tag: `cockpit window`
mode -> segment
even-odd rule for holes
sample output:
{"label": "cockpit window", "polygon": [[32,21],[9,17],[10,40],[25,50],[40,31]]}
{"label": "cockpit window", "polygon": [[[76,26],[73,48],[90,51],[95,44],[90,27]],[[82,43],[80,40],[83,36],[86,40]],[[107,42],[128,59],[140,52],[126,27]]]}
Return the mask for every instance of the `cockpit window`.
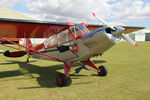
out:
{"label": "cockpit window", "polygon": [[49,37],[44,43],[46,48],[51,47],[62,44],[68,41],[68,42],[74,39],[73,38],[71,35],[70,31],[68,29],[66,30],[65,30],[57,34],[55,34]]}
{"label": "cockpit window", "polygon": [[76,24],[70,27],[70,28],[63,31],[57,34],[55,34],[49,37],[44,43],[46,48],[54,46],[61,44],[62,44],[68,41],[69,42],[70,40],[70,42],[74,40],[74,36],[75,38],[84,33],[90,32],[89,31],[85,26],[84,24]]}
{"label": "cockpit window", "polygon": [[83,32],[89,32],[89,31],[85,26],[84,24],[76,24],[75,26],[79,28],[77,29],[79,29]]}
{"label": "cockpit window", "polygon": [[66,30],[62,32],[61,31],[58,35],[57,33],[58,44],[59,44],[69,41],[73,39],[69,31],[70,30]]}
{"label": "cockpit window", "polygon": [[75,24],[74,26],[70,27],[70,29],[75,37],[75,38],[79,36],[81,34],[89,32],[89,31],[85,26],[84,24]]}

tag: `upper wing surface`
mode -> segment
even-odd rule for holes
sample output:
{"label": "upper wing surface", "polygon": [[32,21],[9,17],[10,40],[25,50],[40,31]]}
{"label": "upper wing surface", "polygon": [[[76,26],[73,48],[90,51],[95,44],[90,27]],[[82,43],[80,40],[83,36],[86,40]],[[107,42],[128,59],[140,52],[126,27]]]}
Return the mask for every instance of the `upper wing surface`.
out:
{"label": "upper wing surface", "polygon": [[[125,28],[124,34],[128,34],[133,32],[138,31],[142,29],[144,29],[144,27],[139,27],[125,26],[121,26]],[[89,24],[88,27],[89,30],[91,31],[101,27],[103,27],[103,25],[95,25]]]}
{"label": "upper wing surface", "polygon": [[[24,20],[14,19],[10,19],[0,18],[0,37],[11,38],[47,38],[51,36],[52,35],[57,34],[69,28],[69,23],[58,22],[43,21],[31,20]],[[124,33],[126,34],[143,29],[145,28],[143,27],[136,27],[122,26],[125,28],[125,32]],[[103,25],[99,25],[89,24],[87,28],[91,31],[101,27],[103,27]]]}
{"label": "upper wing surface", "polygon": [[10,19],[4,19],[0,18],[0,37],[11,38],[47,38],[52,35],[55,34],[56,34],[67,29],[68,29],[69,26],[68,23],[51,22],[47,21],[38,21],[26,20]]}

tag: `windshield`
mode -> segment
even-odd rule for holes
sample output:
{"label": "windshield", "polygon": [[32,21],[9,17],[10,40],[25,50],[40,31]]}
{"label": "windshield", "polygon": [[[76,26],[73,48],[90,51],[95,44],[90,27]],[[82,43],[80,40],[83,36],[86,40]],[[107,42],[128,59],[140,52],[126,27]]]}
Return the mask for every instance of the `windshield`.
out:
{"label": "windshield", "polygon": [[85,26],[84,24],[77,24],[75,25],[76,27],[77,28],[84,33],[86,32],[90,32],[89,31]]}
{"label": "windshield", "polygon": [[75,24],[74,26],[70,27],[70,29],[75,37],[75,38],[84,33],[90,32],[89,31],[85,26],[84,24]]}

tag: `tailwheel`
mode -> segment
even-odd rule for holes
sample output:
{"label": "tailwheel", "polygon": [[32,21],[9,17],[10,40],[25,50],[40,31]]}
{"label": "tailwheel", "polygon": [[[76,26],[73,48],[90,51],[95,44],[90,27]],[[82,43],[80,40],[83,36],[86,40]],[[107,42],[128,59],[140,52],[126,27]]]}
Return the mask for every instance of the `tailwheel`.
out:
{"label": "tailwheel", "polygon": [[56,79],[57,85],[61,87],[66,86],[68,82],[68,81],[67,77],[63,74],[59,74]]}
{"label": "tailwheel", "polygon": [[102,65],[99,67],[100,71],[99,73],[98,71],[98,75],[101,76],[106,76],[108,72],[105,66]]}

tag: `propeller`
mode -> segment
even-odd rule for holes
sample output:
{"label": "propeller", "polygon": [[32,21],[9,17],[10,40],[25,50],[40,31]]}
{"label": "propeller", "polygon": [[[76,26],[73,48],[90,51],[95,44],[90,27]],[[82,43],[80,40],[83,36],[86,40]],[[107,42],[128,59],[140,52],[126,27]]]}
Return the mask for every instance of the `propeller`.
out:
{"label": "propeller", "polygon": [[139,45],[137,43],[130,38],[125,35],[126,34],[121,34],[121,36],[124,40],[133,45],[137,47]]}
{"label": "propeller", "polygon": [[[137,43],[128,37],[123,33],[119,35],[119,36],[125,40],[127,42],[135,46],[138,46]],[[106,21],[99,17],[98,18],[94,12],[92,12],[92,14],[93,16],[104,24],[108,26],[109,27],[114,31],[116,30],[115,27],[114,27],[106,22]],[[118,37],[118,36],[113,35],[113,36]]]}
{"label": "propeller", "polygon": [[94,12],[92,12],[93,16],[103,23],[108,26],[113,30],[115,31],[115,28],[107,23],[106,21],[99,17],[98,18]]}

